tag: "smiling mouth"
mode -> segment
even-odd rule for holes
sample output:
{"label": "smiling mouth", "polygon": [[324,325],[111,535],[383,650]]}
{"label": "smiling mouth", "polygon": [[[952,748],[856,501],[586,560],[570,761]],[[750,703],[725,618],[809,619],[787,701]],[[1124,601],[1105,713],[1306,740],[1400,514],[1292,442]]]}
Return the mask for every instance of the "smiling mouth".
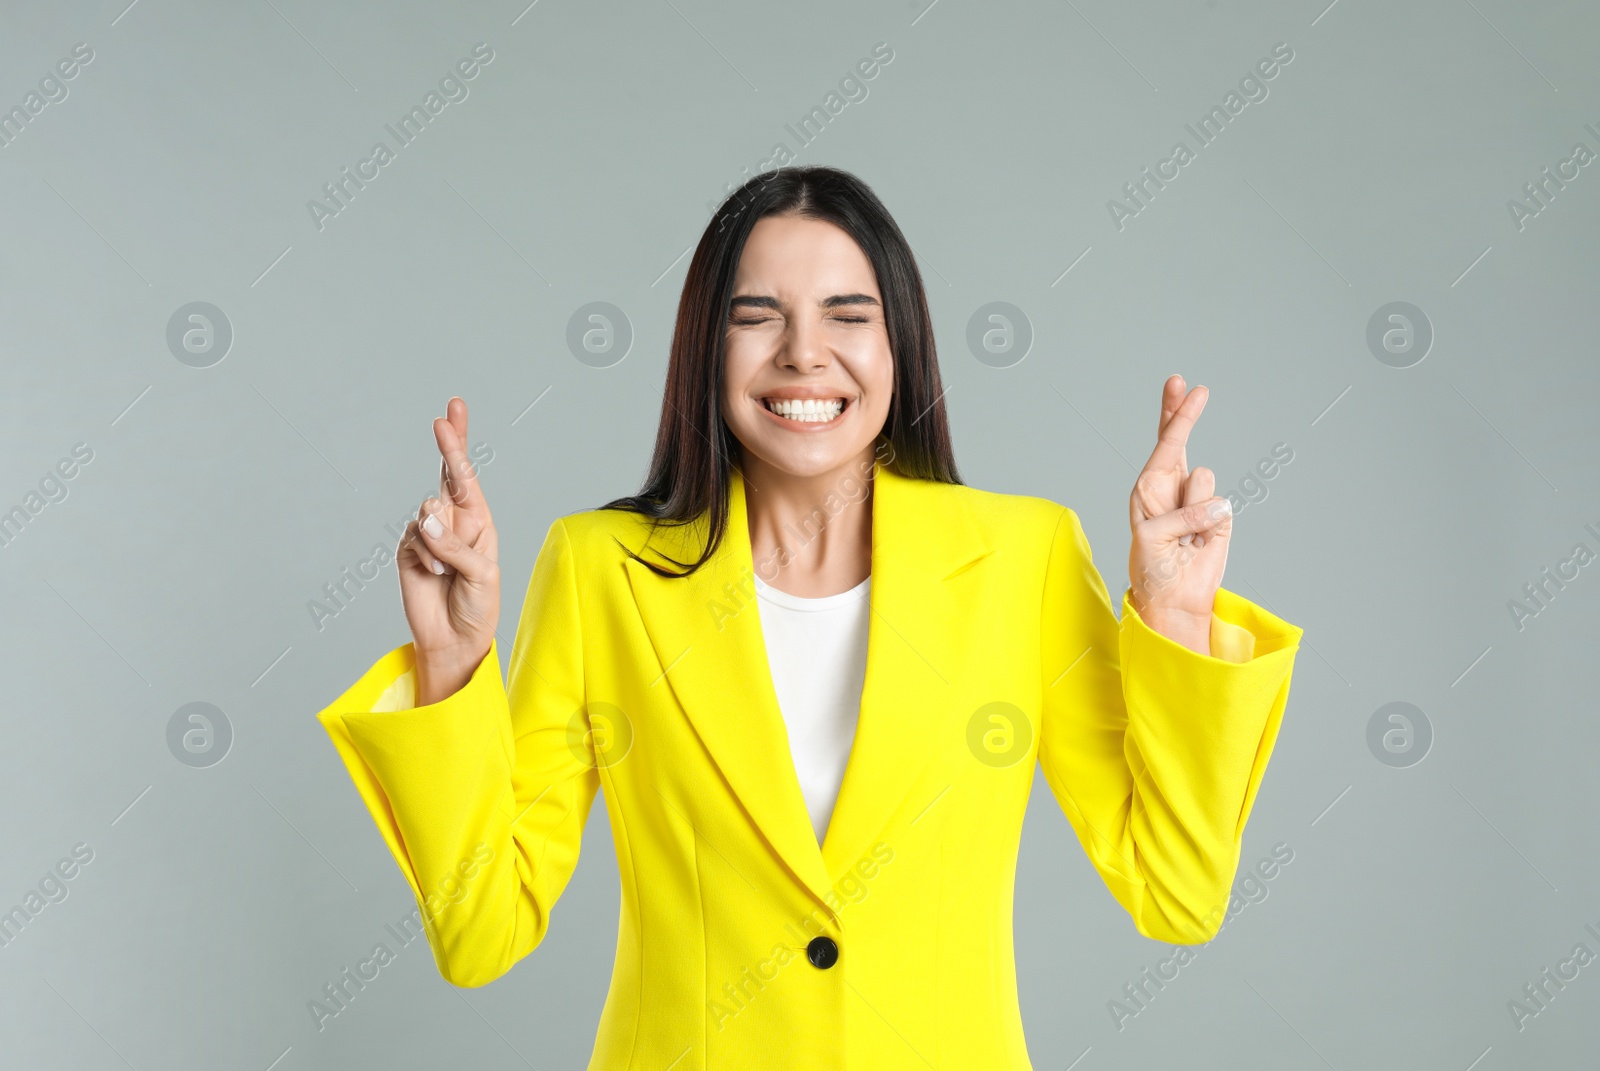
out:
{"label": "smiling mouth", "polygon": [[837,419],[848,406],[848,400],[844,398],[820,399],[784,399],[764,398],[760,401],[768,411],[783,419],[799,423],[829,423]]}

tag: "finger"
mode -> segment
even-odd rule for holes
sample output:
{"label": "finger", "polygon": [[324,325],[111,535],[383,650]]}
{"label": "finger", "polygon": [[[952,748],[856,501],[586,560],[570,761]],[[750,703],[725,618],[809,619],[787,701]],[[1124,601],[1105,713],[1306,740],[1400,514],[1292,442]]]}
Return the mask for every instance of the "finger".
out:
{"label": "finger", "polygon": [[[1180,374],[1172,374],[1165,383],[1163,392],[1161,417],[1158,423],[1158,439],[1164,433],[1169,422],[1189,393],[1184,380]],[[1186,456],[1186,451],[1180,453],[1178,468],[1178,478],[1181,483],[1188,475]]]}
{"label": "finger", "polygon": [[451,399],[447,406],[447,417],[456,430],[460,441],[465,444],[468,440],[468,413],[466,403],[457,395]]}
{"label": "finger", "polygon": [[[498,535],[487,509],[476,512],[452,505],[448,499],[429,499],[424,504],[425,511],[439,511],[442,524],[468,547],[490,562],[498,562]],[[419,511],[419,520],[425,518],[423,513]]]}
{"label": "finger", "polygon": [[436,509],[429,512],[421,521],[420,530],[427,549],[470,582],[485,582],[496,567],[495,563],[471,547],[446,525],[442,510]]}
{"label": "finger", "polygon": [[414,566],[432,575],[443,575],[448,567],[427,549],[419,529],[419,520],[412,519],[402,535],[396,557],[397,563],[402,569]]}
{"label": "finger", "polygon": [[[449,528],[459,526],[459,517],[447,499],[430,497],[424,501],[419,509],[416,519],[419,524],[424,523],[430,514],[438,514],[442,523]],[[417,542],[431,558],[438,561],[437,568],[430,564],[429,569],[439,575],[450,575],[455,571],[447,562],[438,559],[438,555],[429,548],[419,531]]]}
{"label": "finger", "polygon": [[441,496],[456,506],[471,510],[482,508],[482,498],[475,471],[467,457],[464,437],[459,434],[455,422],[447,418],[438,418],[433,422],[436,441],[441,454],[445,478]]}
{"label": "finger", "polygon": [[[453,396],[447,403],[447,413],[445,419],[455,431],[460,442],[464,444],[468,441],[467,436],[467,414],[465,402],[458,396]],[[447,461],[441,455],[440,474],[440,497],[456,501],[452,490],[451,476]]]}
{"label": "finger", "polygon": [[1209,499],[1194,502],[1147,521],[1146,530],[1150,537],[1158,541],[1170,540],[1182,543],[1182,536],[1204,536],[1206,542],[1214,536],[1226,535],[1230,532],[1233,517],[1231,504],[1226,497],[1214,497]]}
{"label": "finger", "polygon": [[1165,429],[1168,422],[1183,400],[1186,395],[1186,384],[1181,374],[1173,374],[1165,381],[1162,398],[1161,412],[1158,424],[1158,437]]}
{"label": "finger", "polygon": [[1185,463],[1185,452],[1188,436],[1206,403],[1209,393],[1207,387],[1199,386],[1189,391],[1171,417],[1165,421],[1156,445],[1142,472],[1172,472]]}
{"label": "finger", "polygon": [[[1213,496],[1215,483],[1214,472],[1203,466],[1193,470],[1183,483],[1181,503],[1185,505],[1206,500]],[[1180,545],[1188,545],[1191,537],[1186,535],[1179,538]],[[1203,541],[1198,544],[1203,546]]]}
{"label": "finger", "polygon": [[1165,431],[1168,424],[1186,397],[1188,392],[1185,381],[1179,373],[1169,377],[1164,385],[1160,417],[1158,421],[1158,440]]}
{"label": "finger", "polygon": [[1214,497],[1216,481],[1214,471],[1203,465],[1194,469],[1185,482],[1182,504],[1186,505]]}

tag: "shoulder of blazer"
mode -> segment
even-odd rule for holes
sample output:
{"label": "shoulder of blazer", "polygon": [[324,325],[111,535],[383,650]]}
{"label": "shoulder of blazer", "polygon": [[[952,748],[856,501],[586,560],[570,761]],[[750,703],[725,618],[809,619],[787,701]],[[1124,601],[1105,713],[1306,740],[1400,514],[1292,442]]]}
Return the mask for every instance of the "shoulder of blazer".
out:
{"label": "shoulder of blazer", "polygon": [[564,528],[576,569],[580,575],[593,570],[619,564],[627,558],[624,546],[637,552],[646,545],[651,533],[651,518],[631,511],[591,508],[561,516],[554,523]]}
{"label": "shoulder of blazer", "polygon": [[1003,553],[1041,560],[1047,558],[1061,522],[1069,508],[1060,503],[1040,496],[990,491],[963,485],[940,484],[929,481],[915,481],[928,487],[929,507],[936,515],[941,509],[960,508],[965,510],[990,546]]}
{"label": "shoulder of blazer", "polygon": [[919,480],[913,482],[927,495],[930,509],[936,512],[941,508],[965,508],[996,543],[1010,544],[1037,537],[1040,526],[1045,529],[1044,535],[1048,539],[1065,507],[1061,503],[1039,496],[990,491],[974,487]]}

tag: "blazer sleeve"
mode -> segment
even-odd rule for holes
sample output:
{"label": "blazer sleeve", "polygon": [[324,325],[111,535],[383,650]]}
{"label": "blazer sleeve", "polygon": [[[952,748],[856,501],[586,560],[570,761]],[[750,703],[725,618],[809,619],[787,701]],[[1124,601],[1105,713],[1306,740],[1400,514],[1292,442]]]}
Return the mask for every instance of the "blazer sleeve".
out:
{"label": "blazer sleeve", "polygon": [[410,643],[387,654],[318,716],[417,900],[437,967],[445,979],[458,986],[480,986],[497,978],[542,942],[551,911],[576,867],[584,824],[599,785],[592,734],[587,721],[577,580],[572,547],[563,521],[554,521],[538,554],[514,642],[507,683],[502,683],[496,643],[461,690],[435,704],[414,707],[414,650]]}
{"label": "blazer sleeve", "polygon": [[1075,512],[1064,509],[1055,528],[1046,571],[1041,622],[1043,693],[1038,759],[1048,783],[1095,868],[1142,935],[1165,942],[1200,945],[1216,935],[1225,917],[1246,823],[1279,730],[1302,631],[1236,594],[1220,587],[1214,600],[1210,656],[1197,653],[1148,627],[1133,608],[1130,588],[1125,589],[1119,623]]}

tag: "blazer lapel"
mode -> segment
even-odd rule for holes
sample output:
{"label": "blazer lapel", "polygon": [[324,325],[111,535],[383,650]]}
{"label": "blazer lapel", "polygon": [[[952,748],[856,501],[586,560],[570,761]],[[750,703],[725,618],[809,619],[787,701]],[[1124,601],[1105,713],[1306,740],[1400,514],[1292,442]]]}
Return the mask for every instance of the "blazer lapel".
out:
{"label": "blazer lapel", "polygon": [[950,735],[961,731],[954,705],[963,671],[964,635],[985,624],[973,619],[962,585],[982,582],[981,567],[967,571],[992,551],[968,508],[965,487],[908,478],[880,465],[875,475],[868,658],[856,736],[823,848],[824,864],[830,875],[841,876],[867,854],[941,746],[948,747]]}
{"label": "blazer lapel", "polygon": [[[632,592],[664,673],[652,686],[671,689],[713,760],[757,827],[794,874],[820,898],[830,885],[793,764],[786,730],[774,690],[759,618],[742,474],[733,469],[727,530],[715,554],[693,575],[681,579],[663,578],[630,557],[626,562]],[[704,547],[707,528],[704,516],[691,525],[659,528],[647,544],[680,561],[693,561]]]}
{"label": "blazer lapel", "polygon": [[[664,673],[652,686],[670,688],[722,774],[760,832],[799,880],[826,902],[833,875],[845,873],[871,846],[954,723],[948,715],[959,665],[961,631],[977,624],[962,619],[962,601],[950,580],[991,551],[970,514],[961,488],[905,477],[877,463],[873,481],[872,575],[867,666],[856,736],[824,845],[819,849],[799,784],[772,681],[756,599],[743,478],[735,468],[731,482],[727,531],[715,554],[695,574],[683,579],[663,578],[630,557],[625,563],[636,604]],[[659,528],[647,545],[682,562],[697,557],[707,534],[704,516],[691,525]]]}

